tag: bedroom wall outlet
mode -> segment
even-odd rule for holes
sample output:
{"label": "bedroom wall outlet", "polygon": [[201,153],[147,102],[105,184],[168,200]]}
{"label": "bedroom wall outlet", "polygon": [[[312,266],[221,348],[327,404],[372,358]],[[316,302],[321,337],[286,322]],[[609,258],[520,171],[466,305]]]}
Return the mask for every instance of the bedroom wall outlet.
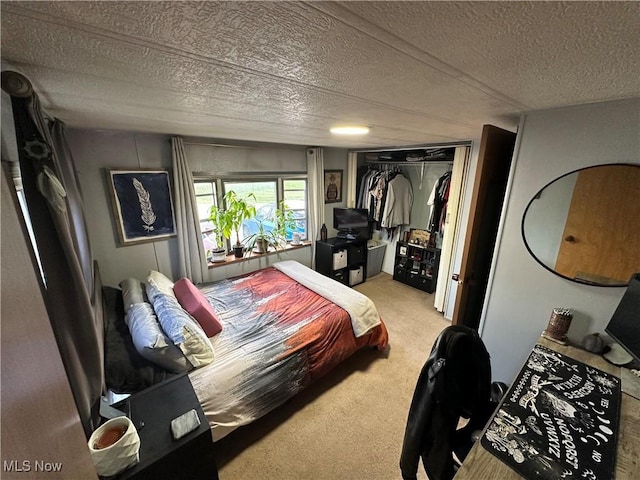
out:
{"label": "bedroom wall outlet", "polygon": [[178,440],[190,432],[196,429],[201,423],[198,415],[195,409],[193,409],[175,418],[171,422],[171,429],[174,440]]}

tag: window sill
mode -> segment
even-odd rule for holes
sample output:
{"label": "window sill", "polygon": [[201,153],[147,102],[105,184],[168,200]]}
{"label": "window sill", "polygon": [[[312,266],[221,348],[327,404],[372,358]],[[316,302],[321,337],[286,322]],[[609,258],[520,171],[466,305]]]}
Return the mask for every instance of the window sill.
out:
{"label": "window sill", "polygon": [[312,242],[310,241],[304,241],[299,245],[294,245],[288,244],[284,247],[276,251],[275,249],[269,251],[265,253],[257,253],[253,252],[247,253],[241,258],[236,258],[234,254],[232,253],[226,256],[224,262],[208,262],[208,268],[210,269],[229,265],[242,262],[253,259],[267,257],[271,255],[276,255],[280,253],[303,248],[310,246]]}

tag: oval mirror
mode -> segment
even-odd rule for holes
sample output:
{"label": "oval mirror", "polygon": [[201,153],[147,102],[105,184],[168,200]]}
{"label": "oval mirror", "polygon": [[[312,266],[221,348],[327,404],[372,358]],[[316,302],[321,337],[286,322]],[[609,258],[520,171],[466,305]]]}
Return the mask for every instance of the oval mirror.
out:
{"label": "oval mirror", "polygon": [[604,286],[625,286],[633,273],[640,271],[640,165],[624,164],[611,164],[591,167],[571,172],[551,182],[539,191],[529,203],[525,211],[522,222],[522,235],[528,251],[545,268],[567,279],[586,284]]}

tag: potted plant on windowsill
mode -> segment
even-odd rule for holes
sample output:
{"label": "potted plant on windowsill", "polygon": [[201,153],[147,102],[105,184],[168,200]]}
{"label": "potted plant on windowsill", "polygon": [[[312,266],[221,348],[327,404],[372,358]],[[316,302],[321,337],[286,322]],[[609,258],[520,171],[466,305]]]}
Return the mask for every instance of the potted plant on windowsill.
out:
{"label": "potted plant on windowsill", "polygon": [[247,248],[247,254],[252,252],[260,254],[266,253],[271,246],[277,251],[283,248],[286,243],[286,234],[295,228],[295,223],[292,211],[285,206],[284,202],[280,202],[280,207],[274,211],[273,219],[274,227],[270,230],[266,229],[264,223],[265,219],[258,219],[257,224],[257,231],[244,239],[245,244]]}
{"label": "potted plant on windowsill", "polygon": [[229,212],[224,209],[220,208],[213,204],[210,209],[210,214],[209,219],[211,220],[213,233],[216,241],[216,248],[211,250],[211,260],[215,263],[225,261],[226,257],[225,238],[229,239],[232,225],[232,218]]}
{"label": "potted plant on windowsill", "polygon": [[254,206],[248,203],[248,199],[253,199],[254,204],[256,200],[253,193],[249,194],[246,198],[242,198],[238,197],[235,191],[231,190],[224,195],[224,201],[226,208],[226,212],[229,213],[231,226],[227,234],[230,236],[231,231],[235,231],[236,235],[236,242],[234,246],[234,253],[236,258],[242,258],[244,248],[241,242],[240,232],[240,228],[244,220],[254,217],[257,214]]}
{"label": "potted plant on windowsill", "polygon": [[243,241],[246,248],[246,254],[251,254],[252,252],[260,254],[266,253],[273,240],[272,232],[266,230],[262,219],[257,221],[257,232],[249,235]]}

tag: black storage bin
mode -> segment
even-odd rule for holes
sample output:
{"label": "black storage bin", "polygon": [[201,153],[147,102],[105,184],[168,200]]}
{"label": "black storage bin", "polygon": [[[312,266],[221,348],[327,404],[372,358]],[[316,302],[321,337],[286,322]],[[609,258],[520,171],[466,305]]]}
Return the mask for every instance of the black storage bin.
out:
{"label": "black storage bin", "polygon": [[345,270],[339,270],[333,272],[332,277],[335,280],[346,285],[347,283],[348,285],[348,278],[346,274],[345,276]]}
{"label": "black storage bin", "polygon": [[350,266],[355,264],[364,262],[365,258],[365,251],[366,245],[360,245],[356,246],[350,245],[348,248],[348,262]]}

